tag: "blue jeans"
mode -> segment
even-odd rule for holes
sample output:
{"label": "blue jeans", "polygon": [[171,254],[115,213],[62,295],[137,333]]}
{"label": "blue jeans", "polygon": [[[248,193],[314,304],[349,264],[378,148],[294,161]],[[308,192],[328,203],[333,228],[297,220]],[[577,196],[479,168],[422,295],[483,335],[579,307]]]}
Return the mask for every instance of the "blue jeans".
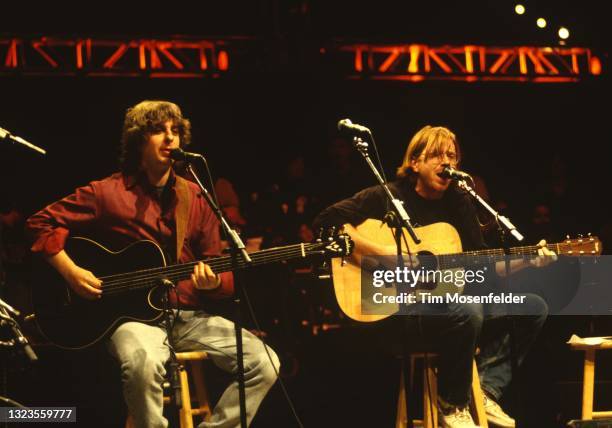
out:
{"label": "blue jeans", "polygon": [[[511,380],[510,329],[514,329],[516,356],[520,365],[542,327],[549,311],[547,305],[541,297],[533,294],[521,294],[526,297],[520,308],[520,313],[509,315],[509,308],[502,304],[414,304],[407,307],[406,327],[410,338],[427,343],[429,347],[438,353],[438,384],[439,394],[443,400],[453,405],[463,407],[469,403],[472,377],[472,363],[477,345],[481,351],[476,357],[482,388],[497,401]],[[413,332],[421,332],[420,337]]]}
{"label": "blue jeans", "polygon": [[[169,357],[166,332],[162,325],[149,325],[138,322],[126,322],[116,329],[108,343],[112,355],[116,357],[121,367],[124,397],[137,428],[166,428],[169,422],[162,415],[163,407],[162,384],[166,374],[164,365]],[[206,314],[202,311],[194,311],[182,310],[174,326],[173,333],[176,351],[202,350],[207,352],[215,365],[225,371],[233,374],[237,374],[237,365],[234,327],[233,323],[221,317]],[[269,347],[267,353],[261,340],[248,331],[242,330],[243,342],[245,377],[247,422],[250,423],[266,394],[276,380],[276,372],[280,364],[275,352]],[[235,428],[240,426],[240,418],[237,381],[233,381],[228,387],[213,410],[210,420],[199,425],[199,428]]]}

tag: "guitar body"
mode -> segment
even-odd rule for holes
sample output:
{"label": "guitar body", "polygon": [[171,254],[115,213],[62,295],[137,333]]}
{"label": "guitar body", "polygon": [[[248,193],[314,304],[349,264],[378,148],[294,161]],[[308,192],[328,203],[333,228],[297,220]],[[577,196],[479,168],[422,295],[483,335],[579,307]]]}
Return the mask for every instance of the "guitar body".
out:
{"label": "guitar body", "polygon": [[[361,296],[362,260],[355,254],[345,263],[332,259],[332,270],[335,293],[339,305],[345,314],[356,321],[367,322],[379,321],[398,312],[400,305],[388,303],[389,298],[382,304],[385,296],[401,296],[405,293],[418,293],[425,288],[430,295],[443,295],[447,293],[463,293],[463,288],[452,283],[452,274],[448,280],[442,276],[436,278],[436,282],[417,282],[416,289],[406,290],[406,285],[400,284],[376,288],[376,294]],[[429,271],[440,267],[444,273],[463,269],[466,263],[465,254],[469,257],[482,256],[490,263],[504,260],[507,255],[503,249],[490,249],[462,253],[462,246],[458,232],[452,225],[445,223],[436,223],[414,229],[421,242],[418,246],[405,231],[403,232],[402,251],[406,255],[405,240],[418,266]],[[596,256],[602,253],[602,245],[598,237],[590,235],[569,239],[545,246],[566,262],[556,263],[553,269],[557,272],[559,280],[552,281],[547,268],[547,276],[538,281],[543,284],[571,279],[572,286],[568,287],[564,293],[559,292],[558,287],[541,290],[538,294],[551,297],[547,299],[550,309],[561,310],[574,296],[580,275],[579,263],[568,262],[567,258],[579,256]],[[395,241],[392,230],[381,221],[368,219],[356,228],[366,240],[395,249]],[[541,248],[536,245],[509,248],[509,256],[521,258],[536,257]],[[522,274],[534,280],[539,276],[531,271]],[[513,283],[520,283],[520,277],[514,274]],[[377,297],[378,293],[382,295],[377,303],[372,297]],[[534,284],[528,284],[529,290],[534,290]],[[544,271],[538,269],[538,274],[542,275]],[[376,269],[368,267],[368,271]]]}
{"label": "guitar body", "polygon": [[[361,261],[354,253],[343,265],[342,260],[332,259],[332,265],[333,281],[336,298],[340,307],[345,314],[356,321],[367,322],[374,322],[386,318],[399,310],[399,305],[386,304],[385,309],[387,313],[374,315],[362,313],[361,284]],[[421,242],[420,244],[416,244],[405,230],[403,234],[413,255],[432,255],[460,253],[462,249],[461,241],[457,230],[451,225],[447,223],[436,223],[414,229]],[[380,245],[395,246],[395,240],[392,229],[379,220],[368,219],[356,227],[357,231],[367,239]],[[395,287],[379,289],[385,295],[396,295]],[[407,252],[404,241],[402,242],[403,252]]]}
{"label": "guitar body", "polygon": [[[47,263],[41,260],[40,266],[33,271],[37,273],[32,282],[32,301],[36,321],[43,335],[51,342],[60,347],[70,349],[80,349],[92,345],[108,335],[120,324],[127,321],[153,322],[161,318],[162,312],[154,306],[157,287],[131,290],[127,292],[104,296],[96,300],[87,300],[80,297],[69,287],[59,273]],[[91,271],[98,277],[151,268],[166,266],[166,261],[162,251],[153,241],[139,241],[118,252],[114,252],[89,239],[74,237],[66,241],[65,250],[78,266]]]}
{"label": "guitar body", "polygon": [[[66,241],[65,250],[77,265],[94,273],[96,277],[102,280],[102,298],[94,300],[84,299],[75,294],[53,267],[41,260],[32,282],[32,302],[36,321],[41,332],[51,343],[66,349],[83,349],[96,343],[106,337],[120,324],[127,321],[135,321],[148,323],[160,320],[163,314],[160,303],[166,288],[158,283],[163,279],[176,283],[190,278],[197,261],[168,266],[160,246],[151,241],[138,241],[115,253],[90,239],[74,237]],[[311,243],[304,243],[272,248],[250,253],[252,261],[248,264],[242,260],[235,260],[229,255],[204,260],[216,274],[289,260],[328,257],[343,257],[351,254],[353,243],[348,235],[337,234]]]}

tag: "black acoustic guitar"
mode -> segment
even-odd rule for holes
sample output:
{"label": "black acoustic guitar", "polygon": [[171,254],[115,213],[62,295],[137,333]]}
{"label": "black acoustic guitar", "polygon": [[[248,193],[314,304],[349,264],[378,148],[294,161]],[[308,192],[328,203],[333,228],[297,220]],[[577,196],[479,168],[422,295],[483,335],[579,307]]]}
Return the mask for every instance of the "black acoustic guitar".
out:
{"label": "black acoustic guitar", "polygon": [[[189,279],[197,262],[167,266],[163,252],[157,244],[151,241],[138,241],[117,252],[112,251],[89,238],[73,237],[67,240],[65,250],[79,267],[92,271],[102,282],[102,298],[94,300],[83,299],[74,292],[56,270],[43,261],[35,272],[32,288],[32,301],[36,322],[41,332],[49,342],[66,349],[81,349],[93,345],[109,334],[121,323],[127,321],[154,322],[162,318],[161,299],[166,287],[161,284],[161,279],[167,279],[173,282]],[[215,273],[219,273],[277,262],[314,256],[339,257],[351,254],[353,244],[348,235],[338,235],[313,243],[305,243],[267,249],[251,253],[252,263],[247,266],[242,260],[234,261],[231,256],[223,256],[205,260]]]}

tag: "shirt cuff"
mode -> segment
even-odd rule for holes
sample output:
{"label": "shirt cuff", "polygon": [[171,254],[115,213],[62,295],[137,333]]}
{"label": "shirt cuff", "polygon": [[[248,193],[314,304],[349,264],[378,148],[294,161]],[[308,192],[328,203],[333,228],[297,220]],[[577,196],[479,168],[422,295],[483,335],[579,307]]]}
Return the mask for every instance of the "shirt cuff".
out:
{"label": "shirt cuff", "polygon": [[69,234],[68,229],[61,229],[59,228],[48,234],[42,236],[37,239],[31,247],[31,251],[35,253],[42,253],[48,256],[51,256],[56,254],[63,250],[65,246],[65,242]]}

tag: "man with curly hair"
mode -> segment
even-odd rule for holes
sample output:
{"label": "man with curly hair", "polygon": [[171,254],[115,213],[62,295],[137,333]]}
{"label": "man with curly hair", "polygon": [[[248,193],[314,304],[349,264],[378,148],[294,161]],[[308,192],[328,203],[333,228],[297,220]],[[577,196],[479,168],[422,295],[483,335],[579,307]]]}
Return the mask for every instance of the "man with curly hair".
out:
{"label": "man with curly hair", "polygon": [[[121,172],[79,188],[72,194],[48,206],[28,219],[27,227],[34,239],[32,251],[41,254],[63,277],[75,293],[85,299],[104,299],[104,283],[92,272],[78,266],[64,249],[66,238],[75,233],[99,237],[111,248],[122,248],[136,240],[150,240],[158,244],[173,262],[184,263],[220,254],[219,222],[205,201],[196,185],[176,175],[170,154],[173,149],[186,147],[191,141],[190,124],[176,104],[165,101],[144,101],[127,110],[122,135]],[[108,348],[120,364],[125,400],[136,427],[166,427],[169,423],[163,416],[162,383],[166,374],[165,365],[170,356],[165,326],[130,321],[120,325],[108,339]],[[171,303],[182,310],[173,312],[173,342],[176,351],[204,350],[217,366],[234,375],[237,371],[234,324],[219,316],[210,315],[201,309],[204,299],[228,296],[233,293],[233,277],[231,272],[216,274],[207,264],[200,262],[194,268],[191,279],[177,283],[178,297],[170,295]],[[248,331],[243,332],[247,419],[250,423],[267,392],[276,380],[279,361],[274,351],[265,349],[263,342]],[[210,419],[200,427],[237,427],[240,419],[237,382],[233,382],[222,395]],[[177,225],[180,221],[186,223],[185,239],[177,245]],[[180,219],[177,207],[186,205],[186,219]]]}

